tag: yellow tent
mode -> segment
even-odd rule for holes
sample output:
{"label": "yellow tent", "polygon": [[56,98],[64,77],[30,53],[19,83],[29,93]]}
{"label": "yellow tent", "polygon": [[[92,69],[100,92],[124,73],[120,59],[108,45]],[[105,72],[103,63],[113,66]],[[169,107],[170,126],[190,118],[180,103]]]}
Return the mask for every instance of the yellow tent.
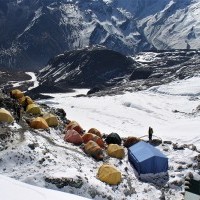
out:
{"label": "yellow tent", "polygon": [[124,158],[125,154],[124,148],[116,144],[109,144],[108,149],[107,147],[107,152],[109,156],[121,159]]}
{"label": "yellow tent", "polygon": [[43,117],[46,121],[49,127],[50,126],[58,126],[59,122],[57,117],[54,115],[50,113],[45,113],[43,116]]}
{"label": "yellow tent", "polygon": [[30,127],[37,129],[45,129],[49,128],[49,127],[46,121],[41,117],[38,117],[34,119],[30,122]]}
{"label": "yellow tent", "polygon": [[26,104],[25,103],[26,100],[28,105],[30,104],[34,104],[34,101],[28,96],[24,96],[18,99],[20,104],[22,105]]}
{"label": "yellow tent", "polygon": [[18,89],[15,89],[11,91],[11,93],[13,97],[18,99],[24,96],[23,92],[22,91]]}
{"label": "yellow tent", "polygon": [[39,106],[35,104],[29,104],[26,109],[27,114],[28,113],[37,114],[41,114],[41,110]]}
{"label": "yellow tent", "polygon": [[6,122],[11,123],[15,120],[14,119],[11,114],[10,112],[3,108],[1,108],[0,111],[0,121],[2,122]]}
{"label": "yellow tent", "polygon": [[99,168],[98,173],[97,175],[99,179],[103,182],[107,183],[111,185],[116,185],[121,182],[121,173],[118,169],[113,166],[106,164],[104,164]]}

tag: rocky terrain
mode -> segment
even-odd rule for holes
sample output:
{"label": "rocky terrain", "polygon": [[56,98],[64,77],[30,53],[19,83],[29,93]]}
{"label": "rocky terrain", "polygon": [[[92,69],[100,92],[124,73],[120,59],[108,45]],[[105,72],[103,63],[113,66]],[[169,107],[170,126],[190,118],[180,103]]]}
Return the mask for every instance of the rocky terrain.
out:
{"label": "rocky terrain", "polygon": [[137,64],[134,60],[119,53],[105,48],[106,47],[97,46],[96,47],[86,48],[85,49],[66,52],[53,58],[48,62],[47,66],[40,70],[37,77],[40,84],[44,86],[49,85],[53,85],[62,88],[68,87],[73,88],[90,88],[96,85],[100,85],[109,86],[115,85],[119,82],[124,79],[124,77],[130,74],[137,65]]}
{"label": "rocky terrain", "polygon": [[164,1],[153,0],[74,0],[0,0],[0,67],[31,70],[33,71],[46,65],[49,59],[66,51],[78,49],[93,45],[99,44],[126,55],[132,55],[139,52],[148,50],[193,49],[199,49],[200,47],[198,40],[199,36],[199,14],[200,4],[198,0],[162,0]]}
{"label": "rocky terrain", "polygon": [[134,57],[128,57],[116,52],[108,50],[103,47],[95,47],[91,48],[88,48],[76,51],[70,51],[60,55],[50,60],[46,67],[39,71],[38,78],[41,87],[45,87],[47,85],[52,85],[61,88],[90,88],[91,90],[89,94],[95,93],[100,96],[109,94],[113,95],[121,93],[125,91],[132,91],[143,90],[153,86],[164,84],[172,81],[186,79],[199,74],[200,70],[200,51],[194,50],[193,51],[185,50],[144,52],[138,54]]}
{"label": "rocky terrain", "polygon": [[[0,75],[0,87],[6,89],[9,93],[9,91],[11,88],[20,87],[22,91],[23,90],[26,90],[31,86],[33,85],[33,82],[30,82],[31,76],[22,71],[15,71],[9,70],[3,69],[5,70],[1,70]],[[18,84],[21,82],[22,82],[22,84]]]}

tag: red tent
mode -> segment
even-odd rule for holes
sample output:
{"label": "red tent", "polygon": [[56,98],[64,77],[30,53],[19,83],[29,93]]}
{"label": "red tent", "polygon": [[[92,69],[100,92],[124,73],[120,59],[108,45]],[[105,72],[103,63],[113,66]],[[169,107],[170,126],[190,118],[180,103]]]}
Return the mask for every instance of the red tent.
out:
{"label": "red tent", "polygon": [[82,138],[78,132],[72,129],[73,130],[68,130],[65,135],[64,140],[70,143],[72,143],[76,145],[81,145],[83,142]]}

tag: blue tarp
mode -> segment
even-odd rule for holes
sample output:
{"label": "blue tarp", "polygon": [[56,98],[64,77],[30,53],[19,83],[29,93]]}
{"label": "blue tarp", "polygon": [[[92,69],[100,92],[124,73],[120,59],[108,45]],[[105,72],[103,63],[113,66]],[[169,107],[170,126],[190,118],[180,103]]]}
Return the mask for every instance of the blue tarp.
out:
{"label": "blue tarp", "polygon": [[162,153],[157,149],[151,145],[145,142],[141,141],[136,144],[132,146],[128,149],[128,156],[130,163],[134,166],[138,173],[138,174],[157,173],[163,172],[167,172],[168,168],[168,158]]}

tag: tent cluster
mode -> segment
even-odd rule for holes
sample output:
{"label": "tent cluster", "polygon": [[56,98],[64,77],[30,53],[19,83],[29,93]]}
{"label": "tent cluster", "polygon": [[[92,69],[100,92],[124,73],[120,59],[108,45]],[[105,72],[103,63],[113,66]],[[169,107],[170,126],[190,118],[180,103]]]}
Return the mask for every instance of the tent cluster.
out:
{"label": "tent cluster", "polygon": [[[106,137],[103,138],[101,133],[98,129],[94,128],[89,129],[85,134],[84,130],[79,123],[75,121],[71,121],[66,125],[64,133],[65,133],[64,140],[75,145],[82,145],[84,151],[87,155],[92,157],[97,160],[103,160],[106,152],[108,156],[119,159],[123,159],[125,155],[125,151],[124,147],[120,146],[122,141],[120,137],[117,133],[112,133],[105,138]],[[107,165],[102,165],[99,169],[98,173],[97,175],[100,180],[109,184],[113,185],[117,184],[121,182],[121,172],[114,167],[115,166]]]}
{"label": "tent cluster", "polygon": [[[42,114],[42,111],[39,105],[36,104],[29,96],[25,96],[23,92],[22,91],[18,89],[15,89],[10,91],[10,96],[13,100],[12,101],[12,105],[14,113],[15,116],[15,113],[20,120],[22,112],[22,107],[24,112],[31,115],[36,117],[29,121],[28,122],[30,127],[37,129],[46,129],[50,127],[54,127],[59,125],[59,123],[58,118],[54,115],[50,113],[46,113]],[[11,123],[14,121],[14,118],[11,113],[3,108],[1,108],[0,111],[0,122],[4,122]]]}
{"label": "tent cluster", "polygon": [[[108,135],[102,134],[99,130],[95,128],[91,128],[86,132],[78,122],[74,121],[68,121],[64,129],[64,140],[75,145],[79,145],[87,155],[92,157],[98,161],[103,159],[107,156],[118,159],[124,159],[126,151],[124,147],[128,148],[128,160],[133,166],[139,174],[154,173],[166,172],[168,169],[168,160],[166,156],[161,153],[158,149],[136,137],[128,137],[124,142],[117,133],[112,133]],[[59,122],[57,116],[50,113],[44,113],[43,115],[39,105],[35,104],[33,100],[28,96],[24,96],[23,92],[17,89],[10,91],[10,96],[14,99],[15,103],[24,108],[24,111],[32,116],[36,116],[29,123],[30,127],[37,129],[46,129],[50,127],[58,126]],[[122,179],[122,174],[116,167],[109,164],[103,164],[98,171],[97,176],[101,181],[111,185],[116,185],[120,183]],[[14,119],[10,112],[1,107],[0,112],[0,121],[5,122],[12,123]]]}
{"label": "tent cluster", "polygon": [[[64,140],[75,145],[82,145],[84,152],[88,155],[92,157],[97,160],[103,160],[106,154],[111,157],[119,159],[123,159],[125,156],[125,149],[124,147],[128,148],[128,157],[129,161],[134,167],[137,170],[138,174],[167,172],[168,166],[168,160],[158,149],[136,137],[128,137],[124,142],[117,133],[112,133],[106,136],[101,133],[100,131],[95,128],[92,128],[85,132],[81,125],[77,121],[72,121],[66,125],[64,133],[65,133]],[[98,169],[97,177],[102,181],[111,185],[115,185],[120,183],[122,178],[121,172],[114,166],[108,164],[104,164]]]}

